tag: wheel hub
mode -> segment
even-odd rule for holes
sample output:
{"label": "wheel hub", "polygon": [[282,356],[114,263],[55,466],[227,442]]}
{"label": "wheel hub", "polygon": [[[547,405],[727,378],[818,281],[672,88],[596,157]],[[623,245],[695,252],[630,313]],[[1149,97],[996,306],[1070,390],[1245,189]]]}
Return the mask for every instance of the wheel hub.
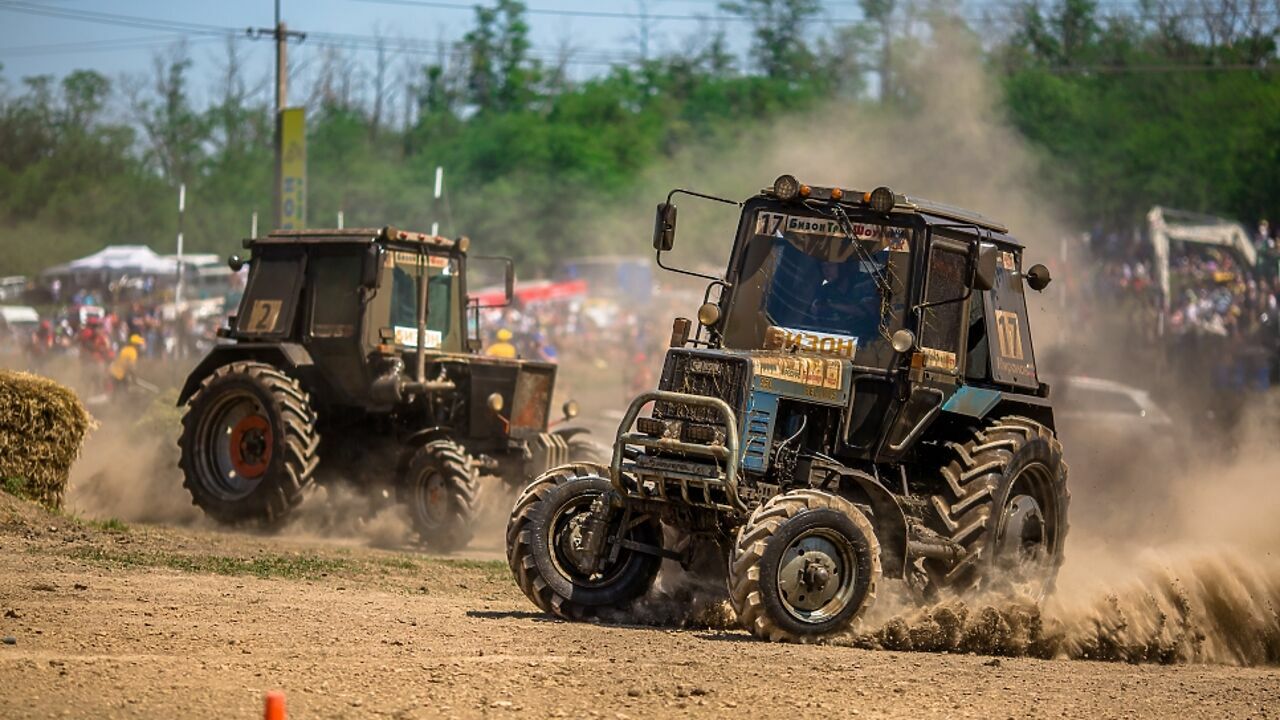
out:
{"label": "wheel hub", "polygon": [[265,417],[255,414],[243,416],[231,429],[229,445],[233,470],[243,478],[252,479],[260,477],[266,472],[272,456],[272,438],[269,423]]}
{"label": "wheel hub", "polygon": [[837,601],[842,592],[853,588],[854,571],[845,555],[830,538],[820,535],[805,535],[793,542],[784,553],[777,580],[779,592],[785,604],[802,615],[837,613],[842,605]]}
{"label": "wheel hub", "polygon": [[585,541],[586,526],[588,521],[588,514],[580,514],[571,518],[565,531],[560,536],[560,547],[566,559],[579,571],[590,574],[594,569],[594,563]]}
{"label": "wheel hub", "polygon": [[1030,495],[1017,495],[1005,506],[1004,529],[999,548],[1002,555],[1009,558],[1032,559],[1039,556],[1045,545],[1045,521],[1039,503]]}

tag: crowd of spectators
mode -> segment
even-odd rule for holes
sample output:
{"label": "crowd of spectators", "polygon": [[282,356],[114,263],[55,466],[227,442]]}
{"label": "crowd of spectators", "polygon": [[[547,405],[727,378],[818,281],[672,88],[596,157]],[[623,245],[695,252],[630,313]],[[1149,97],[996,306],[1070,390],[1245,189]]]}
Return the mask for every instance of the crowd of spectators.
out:
{"label": "crowd of spectators", "polygon": [[1084,236],[1074,252],[1084,258],[1074,266],[1091,269],[1080,273],[1069,302],[1076,319],[1099,331],[1092,334],[1106,344],[1123,343],[1132,358],[1147,350],[1144,362],[1133,364],[1150,369],[1147,359],[1192,376],[1208,375],[1208,386],[1218,389],[1261,390],[1274,383],[1280,351],[1280,241],[1265,220],[1250,239],[1257,252],[1257,261],[1251,267],[1242,254],[1232,248],[1171,240],[1168,258],[1168,294],[1161,286],[1151,242],[1142,231],[1095,231]]}

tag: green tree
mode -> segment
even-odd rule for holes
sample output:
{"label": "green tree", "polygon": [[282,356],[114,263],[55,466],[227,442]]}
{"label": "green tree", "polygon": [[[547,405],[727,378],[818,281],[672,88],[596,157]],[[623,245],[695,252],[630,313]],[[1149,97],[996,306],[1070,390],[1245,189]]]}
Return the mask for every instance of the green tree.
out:
{"label": "green tree", "polygon": [[764,75],[770,78],[792,80],[805,79],[814,68],[814,54],[805,41],[807,24],[815,17],[820,9],[819,0],[727,0],[719,5],[725,11],[749,20],[753,29],[753,48],[756,61]]}

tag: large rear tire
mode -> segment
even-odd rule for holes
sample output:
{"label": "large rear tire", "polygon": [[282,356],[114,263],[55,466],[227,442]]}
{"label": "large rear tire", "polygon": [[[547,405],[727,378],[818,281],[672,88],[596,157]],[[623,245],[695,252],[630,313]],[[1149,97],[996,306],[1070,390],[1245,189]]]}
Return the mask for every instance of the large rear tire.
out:
{"label": "large rear tire", "polygon": [[453,552],[466,546],[473,538],[480,491],[479,481],[470,456],[465,449],[451,440],[442,439],[429,442],[416,450],[400,485],[399,493],[401,502],[405,504],[421,543],[430,550],[443,553]]}
{"label": "large rear tire", "polygon": [[205,379],[189,403],[182,420],[179,463],[194,504],[220,523],[258,522],[267,527],[278,526],[301,501],[304,489],[310,484],[318,461],[319,438],[315,428],[316,416],[300,383],[273,366],[258,362],[236,362],[220,367]]}
{"label": "large rear tire", "polygon": [[776,496],[757,509],[739,531],[729,571],[730,599],[740,624],[758,638],[778,642],[815,642],[847,629],[873,603],[881,573],[879,545],[870,522],[855,505],[838,496],[815,490],[796,490]]}
{"label": "large rear tire", "polygon": [[990,590],[1021,593],[1039,602],[1051,592],[1063,559],[1069,497],[1067,486],[1068,467],[1063,459],[1062,446],[1052,430],[1029,418],[1010,416],[993,421],[966,441],[947,444],[953,458],[942,469],[942,489],[933,498],[932,529],[967,549],[967,555],[958,562],[935,559],[924,559],[930,592],[948,590],[959,593]]}
{"label": "large rear tire", "polygon": [[[612,537],[622,514],[600,505],[612,490],[607,467],[588,463],[578,463],[553,469],[534,480],[518,497],[507,526],[508,562],[519,587],[540,609],[566,619],[581,620],[598,616],[603,611],[623,608],[646,593],[653,583],[661,564],[660,556],[625,548],[621,549],[616,559],[595,570],[588,570],[591,558],[586,557],[581,546],[582,534],[594,511],[612,512],[606,528]],[[661,525],[651,517],[641,517],[624,534],[625,539],[657,548],[662,546]]]}

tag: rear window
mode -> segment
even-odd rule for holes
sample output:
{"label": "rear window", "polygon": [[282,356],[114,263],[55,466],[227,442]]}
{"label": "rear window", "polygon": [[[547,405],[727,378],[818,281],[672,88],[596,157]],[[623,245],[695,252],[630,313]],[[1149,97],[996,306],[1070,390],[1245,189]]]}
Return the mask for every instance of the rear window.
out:
{"label": "rear window", "polygon": [[254,336],[278,336],[287,334],[292,327],[293,313],[304,267],[304,256],[299,254],[254,257],[252,262],[249,279],[237,320],[237,333]]}

